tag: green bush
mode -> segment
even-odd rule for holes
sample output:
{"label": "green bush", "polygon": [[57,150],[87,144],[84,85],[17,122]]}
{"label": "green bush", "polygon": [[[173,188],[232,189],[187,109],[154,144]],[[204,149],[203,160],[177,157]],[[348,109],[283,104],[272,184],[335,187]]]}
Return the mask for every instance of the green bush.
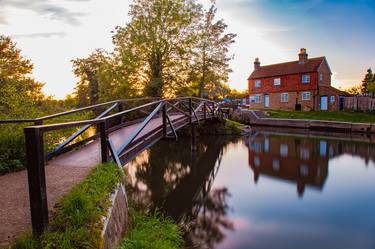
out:
{"label": "green bush", "polygon": [[25,147],[25,142],[23,133],[22,128],[13,126],[0,126],[0,175],[10,172],[16,171],[24,168],[26,158]]}

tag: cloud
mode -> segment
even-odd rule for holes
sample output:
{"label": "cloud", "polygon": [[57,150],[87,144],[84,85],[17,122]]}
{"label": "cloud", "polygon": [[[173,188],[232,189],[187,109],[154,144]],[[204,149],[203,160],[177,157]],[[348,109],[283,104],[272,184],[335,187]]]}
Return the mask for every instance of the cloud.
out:
{"label": "cloud", "polygon": [[[79,18],[80,16],[85,15],[85,13],[75,12],[68,9],[60,5],[54,4],[51,3],[51,0],[0,0],[1,8],[10,7],[21,9],[30,10],[36,13],[36,14],[45,16],[50,19],[62,21],[68,23],[72,25],[76,25],[80,23]],[[4,23],[6,21],[3,15],[0,15],[0,22]],[[69,0],[70,2],[74,1],[79,2],[86,1],[90,0]]]}
{"label": "cloud", "polygon": [[12,35],[13,38],[48,38],[56,36],[61,37],[65,36],[67,34],[64,32],[46,32],[42,33],[36,33],[24,34],[20,34]]}

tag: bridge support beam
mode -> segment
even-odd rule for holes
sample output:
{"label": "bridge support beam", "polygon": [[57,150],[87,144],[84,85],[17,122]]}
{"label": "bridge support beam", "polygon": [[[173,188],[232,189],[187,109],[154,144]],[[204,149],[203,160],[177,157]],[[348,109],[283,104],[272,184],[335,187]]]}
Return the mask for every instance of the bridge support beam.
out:
{"label": "bridge support beam", "polygon": [[24,130],[26,143],[27,168],[29,191],[30,206],[32,225],[32,231],[34,236],[39,236],[44,231],[48,224],[48,209],[46,188],[45,173],[45,163],[43,141],[43,134],[38,128],[32,127],[26,127]]}

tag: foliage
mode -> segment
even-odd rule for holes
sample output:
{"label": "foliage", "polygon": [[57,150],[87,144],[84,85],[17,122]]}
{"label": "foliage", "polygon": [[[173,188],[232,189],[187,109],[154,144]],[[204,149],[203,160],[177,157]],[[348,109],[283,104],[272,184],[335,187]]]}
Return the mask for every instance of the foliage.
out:
{"label": "foliage", "polygon": [[361,92],[362,94],[375,93],[375,91],[371,92],[369,91],[372,90],[374,87],[375,89],[375,75],[372,71],[371,68],[369,68],[362,82],[361,88]]}
{"label": "foliage", "polygon": [[198,25],[197,34],[197,42],[193,51],[193,55],[192,57],[193,63],[190,68],[189,79],[191,82],[191,88],[196,89],[196,95],[200,97],[209,97],[214,98],[219,95],[227,88],[224,84],[228,81],[228,74],[232,72],[229,66],[229,61],[234,57],[229,55],[228,56],[230,44],[234,43],[235,34],[230,33],[226,34],[225,31],[227,27],[223,19],[216,21],[215,20],[217,9],[213,3],[209,9],[205,11]]}
{"label": "foliage", "polygon": [[41,91],[43,85],[37,82],[30,76],[33,70],[33,66],[30,60],[23,57],[20,50],[16,48],[16,44],[8,37],[0,36],[0,118],[17,118],[21,117],[23,118],[35,116],[38,112],[35,107],[38,102],[44,97]]}
{"label": "foliage", "polygon": [[231,71],[228,63],[233,58],[229,54],[229,47],[234,41],[235,34],[225,34],[227,26],[222,19],[215,22],[216,8],[213,3],[209,10],[202,11],[203,7],[195,0],[134,0],[130,7],[129,15],[132,19],[125,27],[116,27],[115,33],[113,37],[114,50],[111,54],[102,50],[97,50],[86,58],[73,60],[74,72],[81,79],[77,85],[75,95],[80,105],[104,101],[109,99],[140,96],[169,97],[177,95],[189,95],[214,97],[226,95],[231,90],[224,84],[228,79],[228,75]]}
{"label": "foliage", "polygon": [[375,115],[370,113],[350,112],[339,111],[325,112],[320,111],[300,112],[296,112],[273,110],[271,110],[266,112],[270,117],[275,118],[299,119],[323,120],[340,121],[348,122],[371,123],[375,123]]}
{"label": "foliage", "polygon": [[351,87],[345,90],[346,92],[350,94],[357,95],[361,94],[361,86],[355,86]]}
{"label": "foliage", "polygon": [[138,211],[131,207],[129,210],[132,226],[128,234],[118,249],[176,249],[180,248],[183,242],[182,238],[182,234],[177,225],[169,218],[156,211],[152,214],[148,215]]}
{"label": "foliage", "polygon": [[57,211],[56,215],[51,222],[46,232],[45,231],[38,241],[27,236],[22,237],[16,241],[12,247],[14,249],[61,248],[68,249],[91,248],[100,248],[102,242],[100,238],[101,226],[101,218],[106,212],[110,204],[109,199],[109,195],[122,178],[122,172],[115,164],[101,164],[95,168],[85,180],[74,188],[69,194],[62,199],[57,206]]}

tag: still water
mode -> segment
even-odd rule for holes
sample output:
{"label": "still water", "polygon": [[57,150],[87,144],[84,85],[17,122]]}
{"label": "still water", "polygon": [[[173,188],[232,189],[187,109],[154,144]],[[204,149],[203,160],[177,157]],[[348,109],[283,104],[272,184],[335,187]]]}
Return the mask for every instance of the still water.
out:
{"label": "still water", "polygon": [[200,137],[196,152],[191,151],[189,138],[180,138],[178,142],[170,141],[161,141],[140,155],[127,166],[127,172],[130,178],[128,191],[137,202],[146,209],[160,208],[178,222],[185,231],[186,248],[249,249],[294,249],[316,248],[343,249],[375,249],[375,144],[343,141],[327,138],[257,132],[246,137],[235,138],[221,137]]}

